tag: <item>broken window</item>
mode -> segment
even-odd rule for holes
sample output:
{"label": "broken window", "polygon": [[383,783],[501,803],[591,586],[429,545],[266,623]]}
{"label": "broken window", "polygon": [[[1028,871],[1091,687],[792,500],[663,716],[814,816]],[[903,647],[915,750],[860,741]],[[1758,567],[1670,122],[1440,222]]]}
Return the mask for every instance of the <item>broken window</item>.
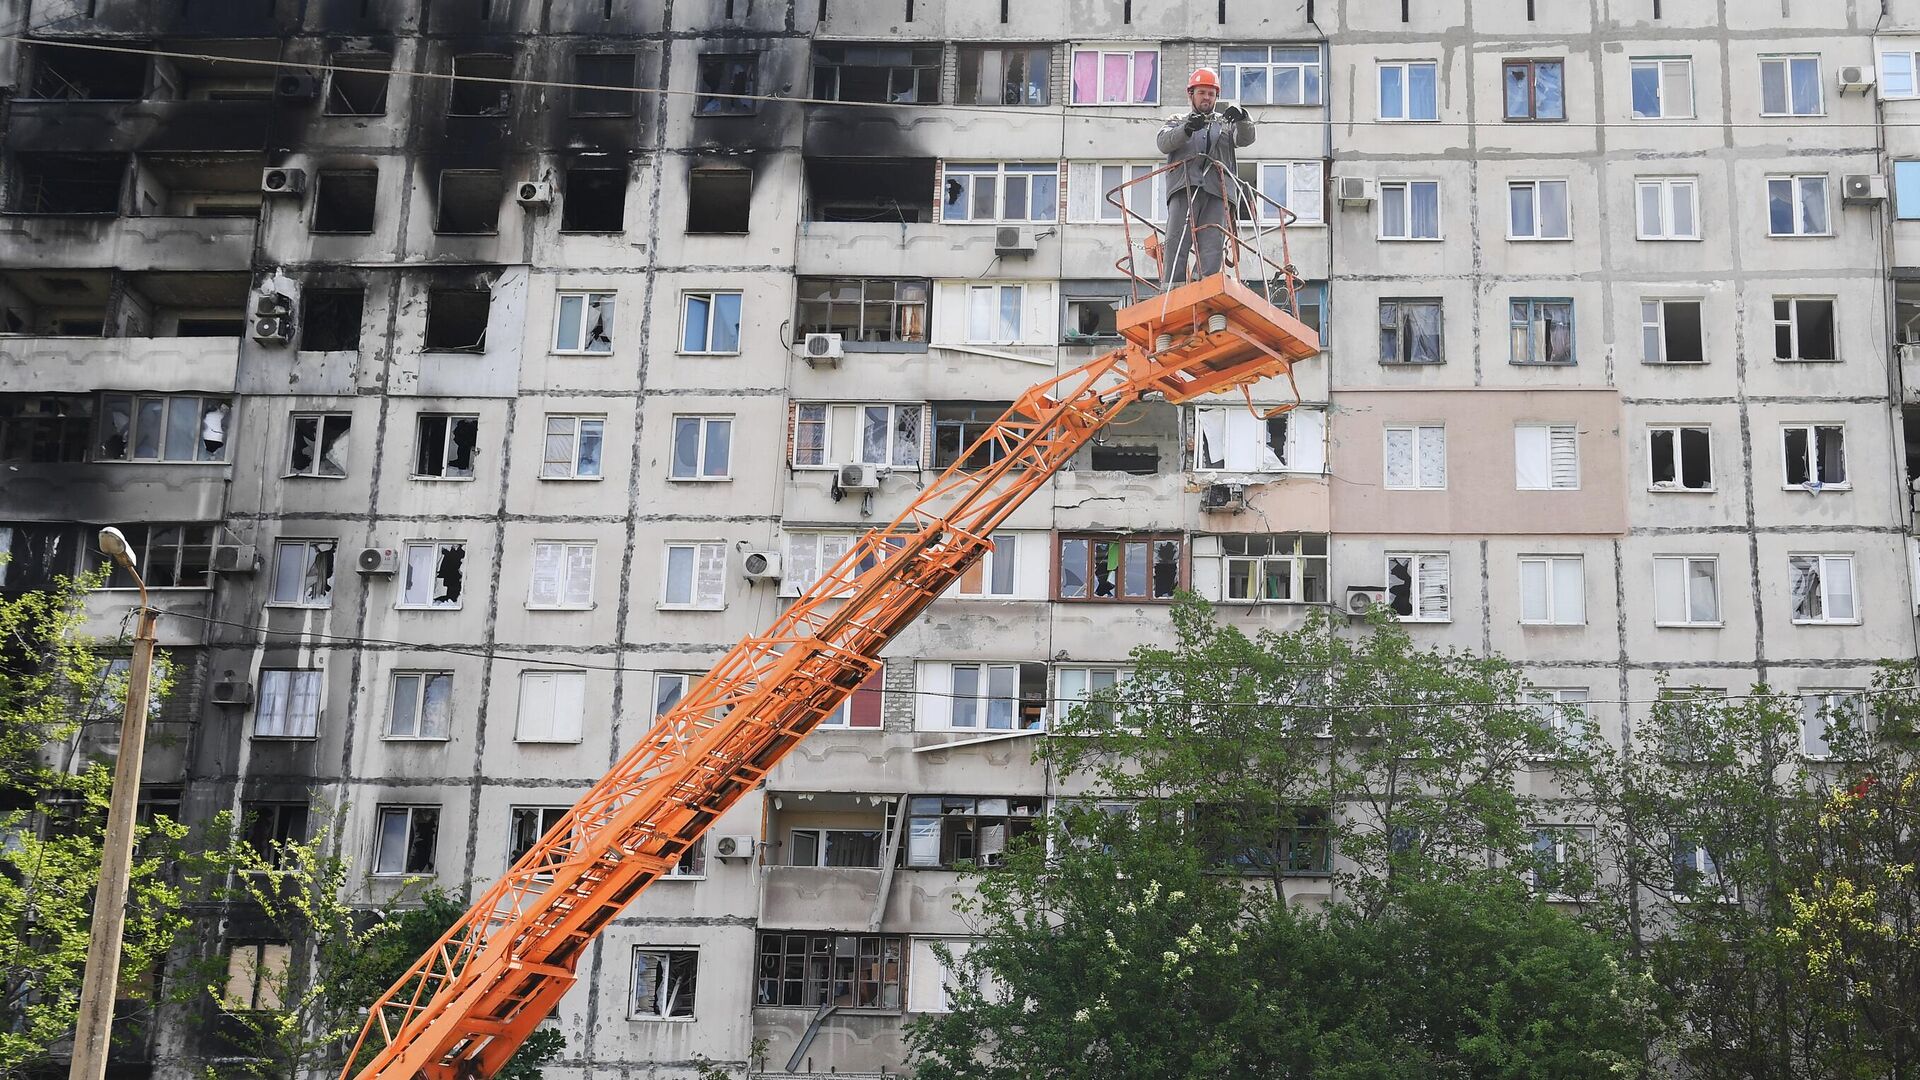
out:
{"label": "broken window", "polygon": [[1008,447],[999,441],[976,447],[976,441],[990,429],[1005,413],[1012,403],[947,402],[933,404],[934,442],[934,467],[944,469],[964,460],[963,468],[970,471],[986,468],[1007,455]]}
{"label": "broken window", "polygon": [[917,405],[853,404],[795,404],[792,438],[793,464],[798,467],[829,466],[850,462],[885,467],[917,469],[922,455],[921,419],[923,408]]}
{"label": "broken window", "polygon": [[1717,625],[1720,620],[1717,586],[1717,556],[1656,556],[1654,560],[1655,616],[1657,625]]}
{"label": "broken window", "polygon": [[1379,326],[1380,334],[1379,361],[1383,364],[1443,363],[1441,304],[1440,299],[1383,299],[1379,306]]}
{"label": "broken window", "polygon": [[440,173],[435,231],[444,234],[490,234],[496,232],[500,208],[506,193],[505,183],[501,172],[494,170],[447,170]]}
{"label": "broken window", "polygon": [[24,98],[56,100],[138,100],[144,96],[147,83],[147,56],[136,51],[121,52],[69,47],[61,44],[30,46],[33,65],[32,82]]}
{"label": "broken window", "polygon": [[1008,845],[1018,837],[1033,831],[1041,817],[1045,800],[1040,797],[964,797],[931,795],[910,797],[905,866],[920,868],[953,868],[967,862],[984,868],[1003,864]]}
{"label": "broken window", "polygon": [[512,77],[512,58],[493,54],[454,56],[452,63],[453,77],[449,103],[449,115],[502,117],[509,111],[510,89],[507,83]]}
{"label": "broken window", "polygon": [[462,604],[465,552],[464,541],[409,541],[404,545],[405,563],[402,590],[398,606],[458,609]]}
{"label": "broken window", "polygon": [[790,829],[790,847],[787,866],[879,868],[885,831],[879,829],[818,828]]}
{"label": "broken window", "polygon": [[565,171],[561,212],[561,232],[619,232],[623,230],[628,174],[625,169],[571,168]]}
{"label": "broken window", "polygon": [[756,93],[757,56],[753,54],[709,54],[698,57],[698,87],[701,95],[696,98],[696,114],[704,116],[749,115],[757,111],[757,102],[750,97]]}
{"label": "broken window", "polygon": [[1650,484],[1657,489],[1674,489],[1706,491],[1714,488],[1709,429],[1703,426],[1661,426],[1649,428]]}
{"label": "broken window", "polygon": [[1700,300],[1659,299],[1641,301],[1643,361],[1647,363],[1700,363],[1705,361],[1702,331],[1702,305]]}
{"label": "broken window", "polygon": [[1785,483],[1790,486],[1803,486],[1815,491],[1828,487],[1839,487],[1848,485],[1844,427],[1837,425],[1791,425],[1783,428],[1783,444],[1785,468]]}
{"label": "broken window", "polygon": [[796,282],[797,309],[795,342],[802,342],[809,333],[839,333],[846,342],[926,342],[930,283],[925,280],[870,278],[801,278]]}
{"label": "broken window", "polygon": [[78,395],[40,394],[0,394],[0,463],[59,463],[84,461],[92,431],[94,402],[92,398]]}
{"label": "broken window", "polygon": [[720,610],[724,608],[727,555],[727,544],[715,541],[667,543],[664,549],[664,581],[657,606],[664,609]]}
{"label": "broken window", "polygon": [[685,293],[683,299],[683,322],[680,352],[692,354],[737,354],[740,350],[742,294],[737,292]]}
{"label": "broken window", "polygon": [[614,294],[577,292],[557,294],[553,351],[557,353],[577,353],[602,354],[611,352],[611,335],[616,298]]}
{"label": "broken window", "polygon": [[299,349],[312,351],[358,351],[364,311],[364,290],[308,288],[301,296],[299,324],[300,335]]}
{"label": "broken window", "polygon": [[333,58],[324,110],[326,115],[351,116],[379,116],[385,113],[392,57],[384,54],[338,55]]}
{"label": "broken window", "polygon": [[385,738],[393,739],[444,740],[450,738],[450,705],[452,672],[401,672],[394,674],[390,712]]}
{"label": "broken window", "polygon": [[7,208],[11,213],[61,215],[116,215],[122,212],[122,189],[128,162],[126,155],[106,155],[39,153],[23,153],[13,156]]}
{"label": "broken window", "polygon": [[546,419],[544,454],[540,475],[544,479],[599,479],[601,472],[605,417],[564,416],[548,415]]}
{"label": "broken window", "polygon": [[1327,600],[1328,566],[1328,536],[1321,534],[1225,534],[1218,537],[1224,562],[1224,586],[1222,598],[1228,602],[1323,603]]}
{"label": "broken window", "polygon": [[[216,526],[197,524],[155,524],[137,523],[117,526],[125,536],[143,580],[149,588],[210,588],[212,563]],[[137,589],[136,581],[118,563],[89,549],[89,569],[108,568],[106,588]]]}
{"label": "broken window", "polygon": [[563,806],[545,807],[510,807],[508,859],[509,864],[516,864],[550,831],[565,817],[568,808]]}
{"label": "broken window", "polygon": [[960,104],[983,105],[1045,106],[1051,103],[1051,48],[1044,46],[981,47],[962,46],[958,56],[958,99]]}
{"label": "broken window", "polygon": [[1857,619],[1852,555],[1826,554],[1796,554],[1790,556],[1791,590],[1794,623],[1850,623]]}
{"label": "broken window", "polygon": [[227,425],[231,412],[230,399],[187,395],[149,396],[106,394],[101,397],[98,461],[217,462],[226,460]]}
{"label": "broken window", "polygon": [[433,289],[428,294],[424,347],[427,351],[484,351],[492,291],[485,288],[472,289]]}
{"label": "broken window", "polygon": [[1059,545],[1057,597],[1062,600],[1101,602],[1137,602],[1172,599],[1181,582],[1183,543],[1179,537],[1142,537],[1060,536]]}
{"label": "broken window", "polygon": [[760,933],[757,1005],[814,1008],[830,1004],[840,1009],[874,1009],[899,1010],[903,1004],[905,939],[899,936],[816,933],[785,933],[770,931]]}
{"label": "broken window", "polygon": [[434,872],[439,814],[438,807],[412,806],[381,806],[378,812],[378,828],[373,870],[374,875],[430,874]]}
{"label": "broken window", "polygon": [[885,103],[938,103],[942,50],[938,47],[916,47],[884,45],[817,45],[813,57],[813,98],[824,100]]}
{"label": "broken window", "polygon": [[942,220],[949,223],[1014,222],[1050,222],[1058,219],[1059,168],[1056,164],[979,163],[948,163],[944,170]]}
{"label": "broken window", "polygon": [[245,803],[243,818],[248,843],[268,864],[278,868],[285,868],[290,859],[284,848],[307,840],[309,825],[309,807],[306,803],[250,802]]}
{"label": "broken window", "polygon": [[10,593],[51,588],[58,578],[71,577],[79,572],[81,551],[89,547],[89,542],[82,539],[80,528],[72,525],[31,522],[0,523],[0,553],[7,557],[0,560],[0,588]]}
{"label": "broken window", "polygon": [[534,543],[532,551],[532,569],[529,580],[528,607],[585,609],[592,607],[596,554],[595,544],[550,541]]}
{"label": "broken window", "polygon": [[933,221],[933,196],[936,171],[934,158],[876,159],[808,158],[804,160],[810,221],[921,223]]}
{"label": "broken window", "polygon": [[311,232],[327,234],[361,234],[373,232],[378,176],[377,170],[324,170],[315,176]]}
{"label": "broken window", "polygon": [[701,416],[677,415],[673,418],[673,450],[669,475],[674,480],[723,480],[730,478],[731,436],[734,419],[730,416]]}
{"label": "broken window", "polygon": [[418,419],[414,476],[418,478],[471,479],[474,475],[474,462],[477,450],[478,416],[438,414],[422,414]]}
{"label": "broken window", "polygon": [[1573,300],[1567,299],[1516,298],[1510,302],[1510,361],[1515,364],[1573,364],[1575,359],[1573,335]]}
{"label": "broken window", "polygon": [[697,167],[690,170],[687,233],[745,233],[749,231],[752,184],[752,173],[746,169],[714,167]]}
{"label": "broken window", "polygon": [[1116,307],[1123,302],[1117,297],[1103,298],[1079,298],[1067,300],[1065,324],[1063,328],[1062,343],[1071,345],[1108,340],[1118,336]]}
{"label": "broken window", "polygon": [[1329,812],[1323,807],[1259,807],[1248,804],[1197,804],[1192,812],[1197,842],[1209,865],[1217,869],[1249,873],[1324,874],[1330,872],[1332,838]]}
{"label": "broken window", "polygon": [[573,57],[573,81],[575,85],[571,93],[571,113],[575,116],[629,116],[634,112],[634,96],[630,89],[634,86],[635,55],[631,54],[607,53],[580,53]]}
{"label": "broken window", "polygon": [[1386,556],[1386,584],[1389,608],[1403,620],[1432,621],[1450,621],[1450,558],[1447,554],[1427,553],[1402,554],[1389,552]]}
{"label": "broken window", "polygon": [[289,943],[250,943],[233,945],[229,948],[226,977],[219,1006],[226,1013],[277,1012],[283,1009],[283,991],[289,986],[292,951]]}
{"label": "broken window", "polygon": [[1837,359],[1835,312],[1835,301],[1830,298],[1776,297],[1773,302],[1776,349],[1776,359],[1786,361],[1827,361]]}
{"label": "broken window", "polygon": [[1310,409],[1295,409],[1267,418],[1244,406],[1195,408],[1192,459],[1195,471],[1258,472],[1300,471],[1317,472],[1324,468],[1324,412]]}
{"label": "broken window", "polygon": [[275,545],[274,574],[270,603],[280,605],[324,608],[331,606],[331,592],[339,542],[331,539],[278,540]]}

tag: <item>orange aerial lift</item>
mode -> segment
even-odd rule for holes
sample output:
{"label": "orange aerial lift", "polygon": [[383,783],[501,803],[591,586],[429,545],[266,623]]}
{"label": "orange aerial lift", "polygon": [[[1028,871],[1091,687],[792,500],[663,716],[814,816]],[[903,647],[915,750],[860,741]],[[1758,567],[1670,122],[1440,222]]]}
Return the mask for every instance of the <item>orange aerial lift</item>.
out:
{"label": "orange aerial lift", "polygon": [[1239,191],[1250,237],[1227,230],[1223,271],[1163,289],[1135,271],[1134,230],[1144,229],[1143,249],[1157,263],[1165,235],[1135,205],[1168,166],[1123,184],[1106,195],[1126,225],[1127,252],[1115,265],[1131,280],[1131,303],[1116,316],[1124,346],[1029,390],[965,453],[892,522],[867,532],[766,631],[736,645],[374,1005],[342,1076],[366,1080],[468,1080],[493,1076],[574,983],[576,966],[594,936],[649,884],[670,871],[707,829],[881,665],[880,651],[991,548],[993,532],[1101,430],[1137,401],[1181,402],[1239,388],[1251,404],[1250,386],[1262,378],[1291,377],[1292,364],[1318,354],[1318,333],[1299,322],[1285,235],[1288,210],[1221,171],[1226,190]]}

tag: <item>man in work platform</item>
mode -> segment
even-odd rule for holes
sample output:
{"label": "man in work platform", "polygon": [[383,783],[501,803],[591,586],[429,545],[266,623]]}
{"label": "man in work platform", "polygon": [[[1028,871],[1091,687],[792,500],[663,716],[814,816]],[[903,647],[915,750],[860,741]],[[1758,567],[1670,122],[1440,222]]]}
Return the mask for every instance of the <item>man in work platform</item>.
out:
{"label": "man in work platform", "polygon": [[1162,256],[1162,285],[1189,280],[1185,265],[1198,237],[1199,272],[1195,278],[1216,274],[1221,268],[1226,232],[1235,226],[1230,203],[1237,200],[1230,188],[1236,175],[1236,148],[1253,142],[1254,126],[1246,111],[1235,104],[1216,114],[1215,109],[1221,86],[1214,70],[1202,67],[1193,71],[1187,90],[1193,111],[1172,117],[1158,133],[1157,145],[1173,168],[1166,173],[1168,194],[1167,241]]}

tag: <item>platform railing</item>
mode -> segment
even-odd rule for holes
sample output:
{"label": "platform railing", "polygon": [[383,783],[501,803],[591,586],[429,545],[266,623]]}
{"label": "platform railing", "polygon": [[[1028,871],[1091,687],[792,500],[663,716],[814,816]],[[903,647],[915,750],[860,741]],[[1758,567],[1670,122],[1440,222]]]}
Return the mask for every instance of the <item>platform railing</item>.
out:
{"label": "platform railing", "polygon": [[[1155,180],[1190,166],[1190,161],[1170,163],[1121,183],[1106,193],[1105,200],[1120,211],[1126,248],[1114,265],[1129,280],[1130,304],[1161,293],[1164,289],[1199,279],[1191,272],[1177,282],[1167,276],[1166,261],[1179,249],[1175,228],[1188,232],[1184,270],[1198,267],[1201,237],[1207,229],[1222,233],[1222,270],[1234,273],[1243,282],[1258,289],[1270,304],[1298,317],[1299,276],[1291,261],[1287,228],[1298,216],[1283,204],[1238,177],[1221,162],[1209,160],[1208,165],[1217,172],[1226,201],[1231,227],[1198,223],[1190,208],[1187,221],[1158,224],[1134,207],[1135,187],[1145,184],[1149,193]],[[1143,251],[1159,268],[1151,278],[1141,275],[1137,252]],[[1277,259],[1269,253],[1269,244],[1277,246]],[[1136,230],[1140,230],[1142,243],[1136,247]]]}

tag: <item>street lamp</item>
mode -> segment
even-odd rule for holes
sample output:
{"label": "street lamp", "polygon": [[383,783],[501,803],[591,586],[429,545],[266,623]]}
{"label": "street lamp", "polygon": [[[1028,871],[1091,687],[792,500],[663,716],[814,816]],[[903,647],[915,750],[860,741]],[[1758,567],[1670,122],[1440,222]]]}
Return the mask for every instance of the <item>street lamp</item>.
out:
{"label": "street lamp", "polygon": [[107,1066],[116,990],[120,980],[120,966],[146,726],[158,613],[148,606],[147,588],[138,571],[134,550],[118,528],[103,528],[98,535],[99,549],[131,576],[139,590],[139,607],[122,722],[121,739],[111,795],[77,1024],[69,1080],[103,1080]]}

